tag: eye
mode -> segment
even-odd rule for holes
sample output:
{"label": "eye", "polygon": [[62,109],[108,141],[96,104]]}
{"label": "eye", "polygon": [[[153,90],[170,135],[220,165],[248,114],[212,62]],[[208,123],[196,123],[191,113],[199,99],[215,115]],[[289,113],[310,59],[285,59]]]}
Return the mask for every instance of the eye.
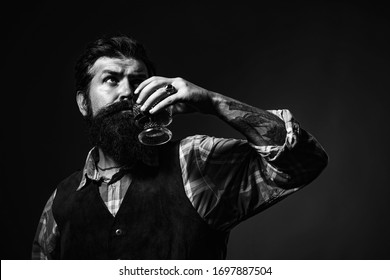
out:
{"label": "eye", "polygon": [[105,78],[104,77],[103,82],[109,84],[111,86],[116,86],[119,82],[117,78],[113,76],[109,76]]}

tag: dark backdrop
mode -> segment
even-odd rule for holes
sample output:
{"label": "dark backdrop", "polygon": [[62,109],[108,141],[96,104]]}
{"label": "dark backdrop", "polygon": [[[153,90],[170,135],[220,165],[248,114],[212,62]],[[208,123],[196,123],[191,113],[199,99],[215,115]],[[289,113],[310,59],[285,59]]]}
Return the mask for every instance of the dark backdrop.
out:
{"label": "dark backdrop", "polygon": [[[2,12],[11,16],[7,20],[3,17],[2,59],[5,63],[2,76],[2,188],[1,192],[2,218],[1,259],[28,259],[36,226],[45,203],[58,182],[83,165],[89,147],[84,130],[84,126],[76,105],[73,78],[73,65],[86,43],[106,33],[120,32],[131,35],[143,42],[156,64],[159,75],[171,77],[180,76],[194,83],[264,109],[289,108],[304,127],[319,140],[330,156],[329,166],[312,184],[273,207],[239,225],[231,234],[228,259],[390,259],[389,191],[388,172],[389,136],[387,96],[389,92],[389,19],[383,6],[370,2],[355,4],[339,1],[334,3],[313,1],[304,2],[252,1],[257,4],[200,4],[196,1],[178,4],[128,1],[95,1],[78,5],[68,2],[48,1],[44,3],[24,5],[18,2]],[[197,134],[208,134],[220,137],[242,137],[236,132],[216,118],[195,114],[175,118],[172,127],[175,137]]]}

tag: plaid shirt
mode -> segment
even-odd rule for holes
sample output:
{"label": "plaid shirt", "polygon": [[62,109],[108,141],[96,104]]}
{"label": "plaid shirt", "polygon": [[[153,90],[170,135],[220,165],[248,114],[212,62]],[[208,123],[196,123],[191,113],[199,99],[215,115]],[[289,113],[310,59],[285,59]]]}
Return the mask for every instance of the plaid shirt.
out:
{"label": "plaid shirt", "polygon": [[[254,215],[300,189],[316,178],[327,164],[327,155],[315,138],[301,129],[288,110],[274,110],[270,111],[284,120],[287,132],[286,140],[283,146],[256,146],[244,140],[216,138],[202,135],[191,136],[181,140],[179,150],[180,162],[185,193],[201,217],[212,227],[219,230],[228,231],[242,221]],[[86,178],[103,182],[100,187],[100,192],[102,199],[113,216],[117,213],[131,180],[130,175],[126,175],[114,182],[101,177],[95,163],[97,149],[93,148],[88,154],[83,171],[84,175],[77,190],[85,186]],[[60,234],[52,212],[52,204],[57,191],[54,192],[47,202],[41,217],[33,244],[32,259],[50,259],[59,239]]]}

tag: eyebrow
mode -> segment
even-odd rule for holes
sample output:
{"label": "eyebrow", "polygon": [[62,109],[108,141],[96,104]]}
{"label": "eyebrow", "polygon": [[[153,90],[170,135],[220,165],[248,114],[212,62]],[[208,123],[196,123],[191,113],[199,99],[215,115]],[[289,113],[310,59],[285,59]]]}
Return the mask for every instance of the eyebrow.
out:
{"label": "eyebrow", "polygon": [[[123,75],[123,71],[118,71],[107,69],[106,69],[102,71],[102,74],[106,74],[107,73],[113,75]],[[127,76],[136,77],[147,77],[147,74],[143,72],[134,72],[136,73],[132,73],[129,75]]]}

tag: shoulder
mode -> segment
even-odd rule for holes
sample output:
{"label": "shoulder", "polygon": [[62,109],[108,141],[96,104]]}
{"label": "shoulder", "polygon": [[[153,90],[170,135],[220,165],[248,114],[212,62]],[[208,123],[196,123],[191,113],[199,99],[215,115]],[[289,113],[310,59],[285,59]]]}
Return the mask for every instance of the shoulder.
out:
{"label": "shoulder", "polygon": [[182,167],[194,168],[194,164],[198,168],[203,168],[206,163],[222,163],[233,162],[236,164],[253,157],[250,155],[256,155],[255,150],[250,146],[246,140],[230,138],[221,138],[204,135],[195,135],[183,139],[180,141],[179,156]]}
{"label": "shoulder", "polygon": [[210,148],[217,142],[219,138],[211,137],[213,136],[201,135],[192,135],[194,136],[189,136],[184,138],[179,141],[179,146],[182,151],[189,150],[196,150],[202,147],[203,148]]}
{"label": "shoulder", "polygon": [[61,181],[60,182],[57,186],[57,188],[60,192],[62,190],[71,188],[71,189],[75,188],[76,189],[79,185],[81,181],[82,177],[82,170],[77,170]]}
{"label": "shoulder", "polygon": [[184,138],[179,141],[178,142],[179,154],[180,158],[191,156],[195,156],[202,147],[207,149],[209,150],[212,146],[213,141],[213,137],[208,136],[204,135],[192,135],[194,136],[189,136]]}

